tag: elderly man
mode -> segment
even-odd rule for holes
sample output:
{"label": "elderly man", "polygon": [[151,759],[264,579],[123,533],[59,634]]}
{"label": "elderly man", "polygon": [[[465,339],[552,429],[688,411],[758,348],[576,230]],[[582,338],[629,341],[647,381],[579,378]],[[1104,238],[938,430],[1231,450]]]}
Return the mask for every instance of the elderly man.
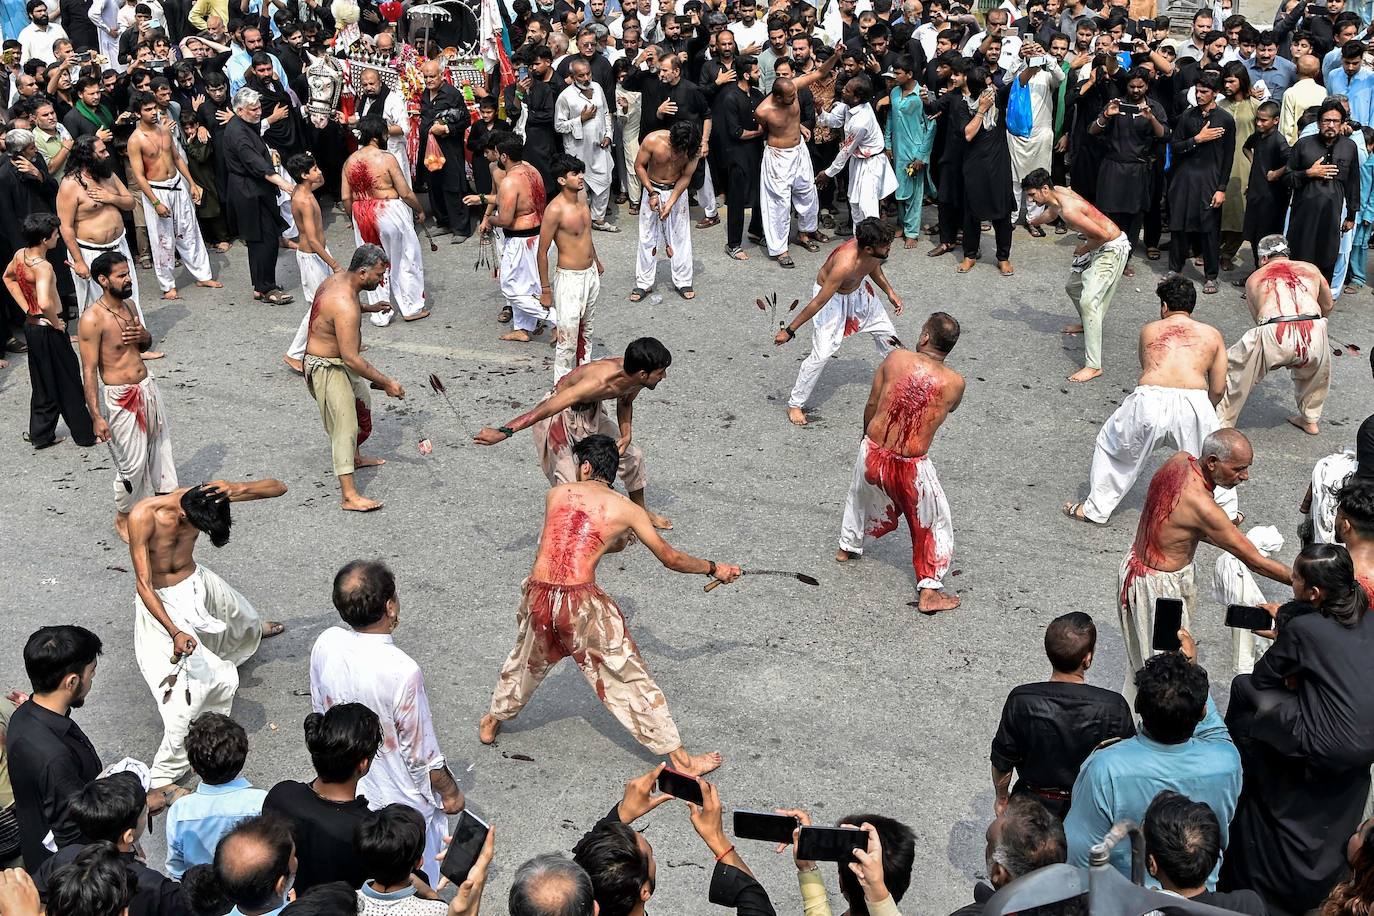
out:
{"label": "elderly man", "polygon": [[[453,232],[455,243],[464,241],[472,232],[470,211],[462,198],[468,193],[465,172],[464,136],[470,121],[470,116],[462,95],[457,88],[445,82],[439,62],[429,61],[421,66],[425,87],[420,100],[419,149],[422,163],[417,163],[417,175],[422,174],[427,177],[431,211],[440,230]],[[442,161],[436,162],[427,154],[428,140],[433,137],[442,155]]]}
{"label": "elderly man", "polygon": [[240,89],[234,96],[233,105],[235,116],[224,128],[222,146],[227,174],[228,206],[248,250],[250,275],[254,290],[253,299],[276,305],[289,303],[293,298],[280,288],[276,279],[276,264],[281,235],[287,224],[281,216],[277,201],[278,190],[291,194],[295,187],[279,174],[271,152],[262,138],[259,127],[262,117],[261,95],[250,89]]}
{"label": "elderly man", "polygon": [[585,166],[584,179],[593,228],[600,231],[619,232],[619,228],[606,221],[613,170],[613,160],[611,146],[613,133],[611,111],[602,87],[593,80],[591,69],[586,60],[577,57],[569,67],[570,83],[559,96],[555,108],[555,128],[562,135],[566,154],[581,160]]}

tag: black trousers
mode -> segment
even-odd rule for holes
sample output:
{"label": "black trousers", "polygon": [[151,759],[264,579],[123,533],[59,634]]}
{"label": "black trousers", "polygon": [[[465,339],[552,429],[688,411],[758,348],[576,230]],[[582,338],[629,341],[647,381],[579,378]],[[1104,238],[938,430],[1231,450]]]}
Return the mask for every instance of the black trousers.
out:
{"label": "black trousers", "polygon": [[1105,214],[1127,235],[1133,250],[1139,240],[1140,231],[1144,220],[1144,213],[1115,213],[1109,212]]}
{"label": "black trousers", "polygon": [[67,334],[52,327],[26,323],[24,329],[28,350],[27,358],[31,383],[30,440],[35,447],[42,447],[53,442],[59,414],[66,423],[76,444],[85,448],[95,444],[92,421],[86,406],[78,360]]}
{"label": "black trousers", "polygon": [[742,244],[744,228],[744,210],[750,208],[749,233],[754,236],[762,236],[763,230],[758,186],[760,162],[752,157],[728,157],[724,170],[727,217],[727,248],[738,248]]}
{"label": "black trousers", "polygon": [[[980,257],[981,239],[981,221],[968,207],[963,214],[963,236],[962,245],[965,259],[976,259]],[[1013,229],[1010,217],[1008,216],[990,221],[993,227],[996,249],[996,261],[1009,260],[1012,240]],[[942,234],[944,228],[942,219]]]}
{"label": "black trousers", "polygon": [[280,241],[278,237],[271,237],[264,240],[246,242],[251,282],[256,292],[265,294],[279,288],[276,279],[276,267]]}
{"label": "black trousers", "polygon": [[448,227],[456,236],[465,237],[472,235],[471,213],[468,206],[461,201],[468,192],[462,157],[462,146],[457,146],[455,152],[445,148],[446,163],[438,172],[425,169],[428,179],[430,201],[437,224]]}
{"label": "black trousers", "polygon": [[1220,209],[1208,216],[1203,231],[1171,231],[1169,258],[1169,270],[1176,273],[1182,272],[1189,253],[1190,243],[1194,250],[1199,250],[1204,263],[1204,279],[1215,281],[1219,273],[1220,223]]}

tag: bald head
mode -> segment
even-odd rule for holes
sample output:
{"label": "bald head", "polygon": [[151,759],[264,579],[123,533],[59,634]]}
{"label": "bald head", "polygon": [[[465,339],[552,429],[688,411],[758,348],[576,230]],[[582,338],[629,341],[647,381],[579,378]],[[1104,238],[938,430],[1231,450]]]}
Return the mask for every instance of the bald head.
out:
{"label": "bald head", "polygon": [[558,854],[546,854],[528,860],[518,869],[511,886],[508,903],[508,912],[513,916],[592,916],[595,910],[592,881],[586,872],[577,863]]}
{"label": "bald head", "polygon": [[296,868],[293,840],[289,824],[280,817],[269,814],[242,820],[218,844],[214,858],[214,869],[226,898],[241,911],[260,911],[282,905]]}
{"label": "bald head", "polygon": [[1297,76],[1301,79],[1315,79],[1321,74],[1321,62],[1315,55],[1302,55],[1295,61]]}
{"label": "bald head", "polygon": [[424,77],[431,78],[438,78],[441,74],[441,67],[439,62],[431,60],[426,62],[421,65],[421,72]]}
{"label": "bald head", "polygon": [[774,82],[771,91],[771,95],[779,102],[783,104],[791,104],[796,99],[796,92],[794,84],[790,78],[784,77],[778,77]]}

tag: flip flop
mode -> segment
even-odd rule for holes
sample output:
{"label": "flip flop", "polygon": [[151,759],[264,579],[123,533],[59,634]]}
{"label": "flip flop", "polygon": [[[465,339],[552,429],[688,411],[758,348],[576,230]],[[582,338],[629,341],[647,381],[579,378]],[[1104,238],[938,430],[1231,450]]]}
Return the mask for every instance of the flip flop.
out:
{"label": "flip flop", "polygon": [[1064,505],[1061,511],[1068,518],[1096,526],[1103,526],[1104,523],[1099,523],[1087,518],[1082,511],[1084,503],[1080,502],[1072,502]]}
{"label": "flip flop", "polygon": [[739,261],[744,261],[749,260],[748,256],[744,253],[742,249],[738,247],[731,247],[727,246],[725,249],[726,254],[732,259]]}
{"label": "flip flop", "polygon": [[796,267],[795,263],[789,254],[784,253],[774,258],[774,259],[781,267],[790,269]]}
{"label": "flip flop", "polygon": [[1062,235],[1067,234],[1068,230],[1066,225],[1062,221],[1056,225],[1054,230],[1056,235]]}
{"label": "flip flop", "polygon": [[1206,280],[1203,286],[1202,292],[1209,295],[1218,293],[1218,285],[1215,280]]}
{"label": "flip flop", "polygon": [[818,252],[820,248],[819,243],[810,238],[803,238],[799,237],[797,243],[806,250],[813,253]]}
{"label": "flip flop", "polygon": [[646,298],[649,293],[649,290],[636,288],[629,294],[628,300],[632,302],[639,302]]}
{"label": "flip flop", "polygon": [[507,323],[511,321],[513,316],[512,307],[506,304],[500,311],[498,317],[498,323]]}
{"label": "flip flop", "polygon": [[696,294],[694,289],[690,286],[679,288],[675,288],[677,293],[682,299],[687,300],[694,299]]}
{"label": "flip flop", "polygon": [[1046,234],[1045,230],[1041,227],[1037,226],[1028,226],[1028,231],[1031,236],[1037,238],[1044,238]]}

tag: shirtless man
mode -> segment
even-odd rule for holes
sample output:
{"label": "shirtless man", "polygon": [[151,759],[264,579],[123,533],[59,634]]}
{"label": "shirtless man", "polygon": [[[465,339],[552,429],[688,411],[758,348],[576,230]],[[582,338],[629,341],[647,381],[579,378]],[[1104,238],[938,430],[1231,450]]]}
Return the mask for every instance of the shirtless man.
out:
{"label": "shirtless man", "polygon": [[870,333],[878,350],[885,356],[899,344],[892,321],[876,296],[875,287],[882,290],[900,316],[904,303],[885,277],[881,266],[888,256],[893,238],[892,227],[877,217],[868,217],[858,224],[854,237],[833,250],[823,265],[813,285],[811,301],[775,335],[775,344],[781,346],[795,338],[797,329],[814,317],[812,349],[802,364],[788,402],[788,419],[798,427],[808,424],[804,408],[826,363],[838,350],[843,340],[854,333]]}
{"label": "shirtless man", "polygon": [[818,230],[818,200],[815,178],[801,120],[798,91],[826,78],[839,61],[841,54],[831,54],[820,67],[795,78],[778,77],[768,94],[755,110],[755,117],[766,138],[761,169],[760,198],[765,236],[769,256],[785,268],[794,266],[788,250],[788,243],[792,209],[796,207],[798,216],[799,244],[809,252],[819,251],[819,243],[828,242],[830,238]]}
{"label": "shirtless man", "polygon": [[[115,165],[104,140],[97,135],[75,139],[57,198],[57,212],[80,307],[82,313],[102,295],[101,286],[90,276],[89,263],[105,252],[118,252],[126,258],[130,257],[121,211],[133,212],[135,199],[114,170]],[[140,323],[146,327],[146,320],[141,310],[136,273],[131,272],[130,278],[133,284],[130,300]],[[150,350],[142,354],[144,360],[160,358],[162,353]]]}
{"label": "shirtless man", "polygon": [[299,233],[295,253],[302,284],[303,300],[309,304],[287,353],[282,359],[296,374],[304,374],[303,362],[309,333],[310,309],[319,286],[326,278],[342,269],[329,251],[325,242],[320,208],[315,194],[325,181],[312,153],[301,153],[293,156],[287,163],[287,172],[296,184],[290,199],[294,223]]}
{"label": "shirtless man", "polygon": [[722,761],[720,753],[688,754],[663,696],[628,633],[620,607],[596,584],[596,570],[603,555],[623,550],[632,535],[642,541],[664,566],[678,572],[708,575],[728,584],[740,576],[739,566],[700,559],[676,550],[661,538],[651,515],[613,490],[619,456],[614,438],[596,433],[577,442],[572,449],[576,477],[547,491],[545,521],[533,570],[524,583],[516,644],[502,667],[489,710],[479,721],[479,740],[491,745],[502,724],[518,715],[541,682],[562,658],[571,656],[606,707],[639,742],[655,755],[667,755],[674,769],[698,776],[716,769]]}
{"label": "shirtless man", "polygon": [[202,288],[221,288],[222,284],[214,279],[196,216],[195,206],[199,204],[203,191],[191,178],[185,159],[172,136],[170,123],[161,120],[156,97],[146,93],[135,93],[131,105],[139,119],[128,141],[129,165],[135,181],[143,195],[143,207],[156,276],[166,301],[179,298],[175,280],[175,257],[179,254],[183,264]]}
{"label": "shirtless man", "polygon": [[1230,488],[1247,479],[1254,452],[1246,436],[1233,429],[1218,429],[1203,441],[1198,458],[1184,451],[1176,452],[1152,477],[1134,541],[1120,565],[1117,603],[1128,663],[1122,692],[1130,703],[1135,701],[1134,676],[1151,652],[1154,607],[1157,598],[1176,598],[1184,601],[1182,627],[1191,631],[1190,615],[1197,602],[1193,561],[1198,541],[1205,541],[1233,555],[1253,572],[1287,585],[1291,582],[1290,568],[1263,555],[1218,506],[1214,493],[1217,487]]}
{"label": "shirtless man", "polygon": [[[546,307],[552,305],[556,324],[554,371],[555,385],[568,372],[587,361],[587,346],[600,287],[600,275],[605,269],[596,251],[591,234],[592,220],[589,205],[582,193],[584,185],[584,165],[579,158],[559,154],[551,164],[561,191],[547,206],[541,228],[537,256],[541,287],[540,304]],[[549,282],[548,256],[551,243],[557,246],[557,266],[552,287]]]}
{"label": "shirtless man", "polygon": [[1374,603],[1374,481],[1366,477],[1351,476],[1338,491],[1335,530],[1339,542],[1345,545],[1349,552],[1355,568],[1356,579],[1364,589],[1370,601]]}
{"label": "shirtless man", "polygon": [[[1197,455],[1205,438],[1219,428],[1215,407],[1225,389],[1226,354],[1220,331],[1191,317],[1196,303],[1196,290],[1189,280],[1177,276],[1160,282],[1155,292],[1160,300],[1160,318],[1142,327],[1138,347],[1142,372],[1137,387],[1113,413],[1098,434],[1091,465],[1090,492],[1086,502],[1066,504],[1063,511],[1071,518],[1104,525],[1133,485],[1153,451],[1167,440],[1178,450]],[[1217,500],[1233,519],[1236,515],[1236,490],[1223,488],[1216,491]]]}
{"label": "shirtless man", "polygon": [[3,282],[12,297],[24,310],[24,333],[31,386],[30,413],[28,440],[35,449],[45,449],[64,440],[55,434],[59,414],[65,420],[76,444],[87,448],[95,444],[91,415],[85,405],[79,365],[67,334],[66,324],[61,317],[62,306],[57,289],[56,274],[47,257],[59,241],[59,221],[52,213],[39,212],[27,215],[21,221],[20,232],[26,246],[17,251],[4,269]]}
{"label": "shirtless man", "polygon": [[1022,180],[1022,187],[1034,202],[1045,209],[1030,222],[1032,226],[1044,226],[1062,218],[1072,230],[1085,237],[1076,248],[1066,291],[1080,316],[1081,323],[1064,327],[1064,334],[1084,334],[1084,367],[1067,378],[1071,382],[1086,382],[1101,376],[1102,324],[1128,260],[1131,244],[1123,231],[1092,205],[1068,188],[1054,185],[1048,171],[1036,168]]}
{"label": "shirtless man", "polygon": [[943,312],[935,312],[925,321],[915,353],[899,347],[888,354],[876,372],[864,413],[865,434],[860,447],[844,512],[837,561],[846,562],[861,555],[865,536],[879,538],[897,529],[899,518],[906,518],[912,541],[912,560],[917,580],[918,600],[915,605],[921,613],[932,614],[959,606],[959,596],[942,593],[942,579],[950,567],[953,545],[953,525],[949,506],[933,465],[927,456],[936,431],[960,403],[966,386],[962,376],[945,365],[945,359],[957,342],[961,330],[955,318]]}
{"label": "shirtless man", "polygon": [[[654,390],[665,377],[672,358],[668,350],[657,339],[646,337],[630,342],[623,357],[595,360],[578,367],[564,376],[537,406],[501,427],[482,429],[473,439],[479,445],[493,445],[510,438],[518,431],[532,426],[537,456],[551,486],[575,481],[579,464],[572,453],[574,444],[592,434],[612,436],[620,453],[619,476],[634,504],[645,507],[644,489],[646,481],[642,451],[632,441],[633,402],[643,390]],[[655,527],[670,530],[671,522],[664,516],[648,513]],[[602,402],[616,399],[616,420],[612,420]]]}
{"label": "shirtless man", "polygon": [[372,324],[382,328],[390,323],[394,311],[399,311],[405,321],[415,321],[429,316],[426,300],[422,251],[414,226],[417,221],[423,223],[425,215],[396,159],[387,149],[387,125],[380,115],[369,115],[361,120],[358,130],[359,148],[344,162],[341,201],[353,224],[356,245],[376,244],[384,250],[393,268],[377,287],[368,291],[368,302],[373,305],[388,303],[395,308],[370,309]]}
{"label": "shirtless man", "polygon": [[654,287],[657,269],[657,256],[661,247],[670,260],[672,284],[684,300],[696,297],[692,287],[693,269],[687,191],[701,155],[701,126],[695,122],[675,121],[669,129],[654,131],[642,138],[634,167],[643,188],[639,219],[639,244],[637,258],[635,287],[627,298],[634,303],[643,300]]}
{"label": "shirtless man", "polygon": [[164,735],[150,769],[150,787],[169,786],[190,772],[185,740],[191,721],[205,711],[231,715],[233,698],[239,684],[237,667],[254,654],[262,638],[281,634],[282,624],[262,620],[247,599],[193,557],[198,534],[205,532],[217,548],[229,541],[231,522],[230,503],[281,496],[288,488],[275,478],[238,483],[216,481],[141,500],[129,516],[129,547],[136,583],[134,648],[137,664],[153,695],[164,725]]}
{"label": "shirtless man", "polygon": [[1309,263],[1290,260],[1287,240],[1281,235],[1269,235],[1256,244],[1261,264],[1246,280],[1246,298],[1256,324],[1229,348],[1226,390],[1217,410],[1222,427],[1233,427],[1252,388],[1272,369],[1289,368],[1300,414],[1288,417],[1288,422],[1312,436],[1319,433],[1318,423],[1328,394],[1331,374],[1330,353],[1325,320],[1335,306],[1329,284],[1318,268]]}
{"label": "shirtless man", "polygon": [[[498,145],[511,135],[509,131],[493,131],[488,135],[482,152],[491,176],[492,193],[467,195],[462,199],[466,206],[484,206],[484,212],[478,226],[479,244],[490,244],[504,251],[504,235],[501,229],[492,225],[492,219],[495,215],[500,185],[506,173],[499,163]],[[509,302],[504,302],[498,314],[498,323],[503,324],[512,320],[513,310]],[[499,277],[499,270],[493,269],[493,277]]]}
{"label": "shirtless man", "polygon": [[502,229],[504,235],[499,272],[501,292],[512,312],[513,329],[499,338],[508,341],[528,342],[543,330],[543,321],[549,317],[548,309],[541,305],[539,272],[536,249],[547,199],[544,181],[538,170],[523,161],[524,141],[516,134],[509,134],[497,145],[497,162],[504,176],[496,192],[496,209],[491,218],[491,224]]}
{"label": "shirtless man", "polygon": [[368,382],[391,397],[404,398],[404,387],[379,371],[360,355],[361,314],[391,308],[387,303],[361,305],[358,294],[377,289],[389,267],[384,251],[377,245],[364,243],[355,250],[348,271],[334,274],[319,285],[309,315],[309,331],[304,365],[307,388],[318,404],[321,420],[331,443],[333,468],[341,486],[341,509],[366,512],[382,508],[383,503],[362,497],[354,486],[355,468],[385,465],[385,459],[362,457],[357,447],[371,435],[372,420]]}
{"label": "shirtless man", "polygon": [[[98,441],[109,442],[115,471],[114,488],[116,506],[115,529],[123,541],[129,542],[129,513],[139,500],[173,491],[178,485],[161,394],[139,354],[151,344],[151,335],[143,325],[137,310],[128,304],[133,288],[131,265],[126,255],[112,250],[97,256],[90,266],[90,274],[103,292],[81,315],[78,330],[85,401]],[[107,419],[101,416],[99,386],[103,383]]]}

